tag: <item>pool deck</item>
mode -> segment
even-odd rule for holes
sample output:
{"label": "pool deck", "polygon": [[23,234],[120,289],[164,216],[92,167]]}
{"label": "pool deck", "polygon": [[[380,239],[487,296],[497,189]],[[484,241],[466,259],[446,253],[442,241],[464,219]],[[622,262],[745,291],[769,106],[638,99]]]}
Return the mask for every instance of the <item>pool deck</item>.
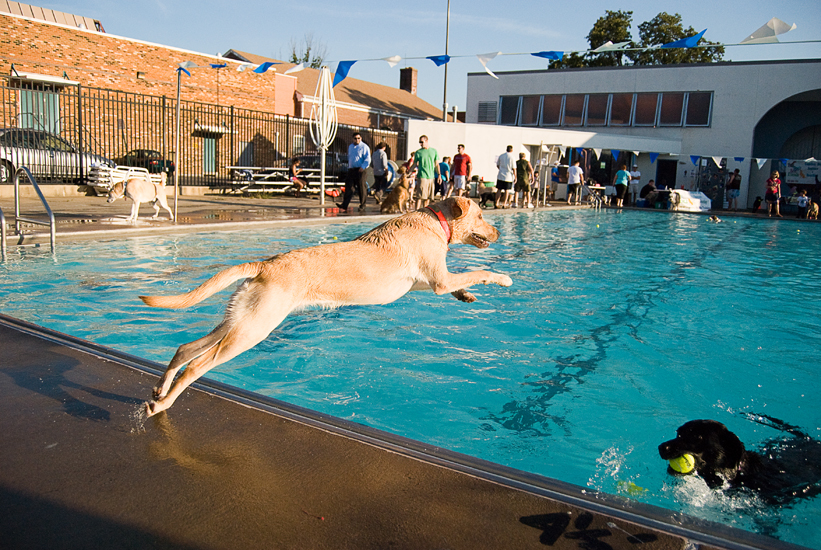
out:
{"label": "pool deck", "polygon": [[[146,420],[137,414],[156,381],[162,365],[0,315],[0,547],[17,549],[144,548],[454,549],[511,548],[605,549],[798,548],[792,545],[649,506],[493,464],[204,380],[184,393],[172,409]],[[154,232],[246,227],[250,224],[320,223],[385,219],[372,206],[362,216],[334,211],[332,203],[323,208],[310,199],[259,200],[234,197],[206,196],[181,199],[180,224],[144,221],[124,223],[131,206],[90,197],[49,200],[58,219],[58,251],[61,240],[91,238],[103,240]],[[8,202],[0,202],[9,221]]]}

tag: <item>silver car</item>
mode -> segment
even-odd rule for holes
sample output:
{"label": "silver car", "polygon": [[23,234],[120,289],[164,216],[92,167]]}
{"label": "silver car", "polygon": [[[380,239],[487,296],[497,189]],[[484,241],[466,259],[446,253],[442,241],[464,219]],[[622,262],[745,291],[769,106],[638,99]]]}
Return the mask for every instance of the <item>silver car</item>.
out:
{"label": "silver car", "polygon": [[75,147],[61,137],[45,131],[20,128],[0,128],[0,184],[11,183],[15,172],[21,166],[28,167],[35,177],[45,180],[78,182],[80,175],[80,167],[82,163],[84,177],[88,175],[91,165],[99,164],[114,167],[113,161],[97,155],[86,153],[79,153]]}

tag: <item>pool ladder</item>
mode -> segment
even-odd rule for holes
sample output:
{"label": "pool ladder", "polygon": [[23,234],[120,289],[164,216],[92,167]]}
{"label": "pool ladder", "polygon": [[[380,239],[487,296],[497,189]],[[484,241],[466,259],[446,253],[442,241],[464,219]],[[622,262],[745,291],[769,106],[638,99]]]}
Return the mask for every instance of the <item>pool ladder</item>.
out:
{"label": "pool ladder", "polygon": [[[27,167],[20,167],[16,172],[14,176],[15,218],[15,235],[22,235],[22,231],[21,222],[24,222],[37,225],[49,226],[50,230],[50,238],[51,252],[54,253],[56,242],[56,223],[54,215],[45,198],[35,178]],[[48,221],[20,216],[19,186],[21,174],[25,176],[33,186],[47,214]],[[0,225],[2,229],[0,236],[0,247],[3,261],[6,257],[6,232],[5,217],[0,209]]]}

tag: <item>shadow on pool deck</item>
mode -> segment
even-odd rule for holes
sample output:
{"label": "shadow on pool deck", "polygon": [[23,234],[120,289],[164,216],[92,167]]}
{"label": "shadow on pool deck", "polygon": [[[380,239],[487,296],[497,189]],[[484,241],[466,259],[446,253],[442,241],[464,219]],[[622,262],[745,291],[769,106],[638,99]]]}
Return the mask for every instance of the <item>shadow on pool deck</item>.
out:
{"label": "shadow on pool deck", "polygon": [[0,547],[17,549],[144,548],[281,548],[330,549],[544,548],[685,549],[690,542],[717,548],[798,548],[783,543],[610,496],[588,494],[581,488],[498,466],[218,384],[199,384],[185,392],[171,411],[143,421],[135,414],[155,383],[157,365],[116,351],[0,315],[0,434]]}

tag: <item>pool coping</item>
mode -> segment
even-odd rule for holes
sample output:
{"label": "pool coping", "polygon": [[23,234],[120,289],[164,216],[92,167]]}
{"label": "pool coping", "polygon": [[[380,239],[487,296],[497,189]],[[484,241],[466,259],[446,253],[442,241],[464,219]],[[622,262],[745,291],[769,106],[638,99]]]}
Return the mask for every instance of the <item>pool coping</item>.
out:
{"label": "pool coping", "polygon": [[[393,434],[388,432],[267,397],[211,380],[201,379],[192,388],[237,404],[374,447],[384,452],[396,454],[433,466],[444,468],[487,482],[531,494],[607,517],[627,522],[684,539],[688,542],[735,550],[759,548],[797,550],[804,547],[628,499],[623,497],[601,493],[543,476],[525,472]],[[163,365],[150,361],[0,313],[0,325],[22,333],[88,354],[149,375],[159,375],[164,369]]]}

